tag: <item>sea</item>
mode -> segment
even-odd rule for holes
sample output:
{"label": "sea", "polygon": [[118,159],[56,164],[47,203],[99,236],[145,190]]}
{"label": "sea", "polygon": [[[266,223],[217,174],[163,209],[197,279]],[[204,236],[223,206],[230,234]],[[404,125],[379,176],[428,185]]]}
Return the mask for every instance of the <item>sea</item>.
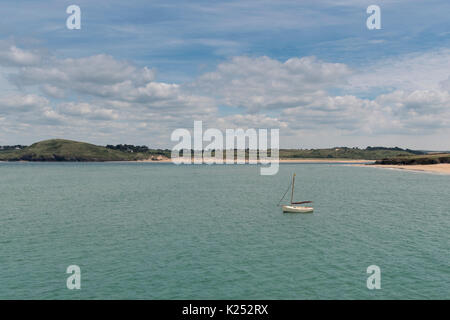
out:
{"label": "sea", "polygon": [[[327,163],[280,164],[279,173],[271,176],[262,176],[257,165],[176,165],[169,163],[4,163],[0,164],[0,299],[450,299],[450,175],[444,175]],[[288,188],[294,172],[296,176],[294,201],[313,200],[314,214],[283,213],[277,204]],[[79,276],[80,289],[70,287],[75,273]],[[376,275],[379,289],[370,286]]]}

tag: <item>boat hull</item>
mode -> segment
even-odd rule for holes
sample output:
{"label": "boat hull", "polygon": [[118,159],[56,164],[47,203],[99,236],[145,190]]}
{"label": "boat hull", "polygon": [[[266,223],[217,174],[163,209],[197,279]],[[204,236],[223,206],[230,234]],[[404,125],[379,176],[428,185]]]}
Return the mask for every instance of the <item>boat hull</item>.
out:
{"label": "boat hull", "polygon": [[311,213],[315,210],[312,207],[296,206],[283,205],[282,208],[283,212],[288,213]]}

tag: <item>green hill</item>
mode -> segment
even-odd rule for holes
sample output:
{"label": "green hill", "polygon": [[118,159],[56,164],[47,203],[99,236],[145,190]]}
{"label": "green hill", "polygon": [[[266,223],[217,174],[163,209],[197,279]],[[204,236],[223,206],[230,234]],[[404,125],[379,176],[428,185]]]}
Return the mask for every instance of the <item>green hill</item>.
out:
{"label": "green hill", "polygon": [[402,157],[396,157],[377,160],[374,164],[389,165],[427,165],[431,164],[450,163],[450,154],[444,154],[435,154],[421,155]]}
{"label": "green hill", "polygon": [[85,161],[126,161],[147,159],[149,156],[141,153],[130,153],[109,149],[108,148],[87,143],[60,139],[52,139],[38,142],[28,147],[18,150],[9,150],[0,152],[0,161]]}

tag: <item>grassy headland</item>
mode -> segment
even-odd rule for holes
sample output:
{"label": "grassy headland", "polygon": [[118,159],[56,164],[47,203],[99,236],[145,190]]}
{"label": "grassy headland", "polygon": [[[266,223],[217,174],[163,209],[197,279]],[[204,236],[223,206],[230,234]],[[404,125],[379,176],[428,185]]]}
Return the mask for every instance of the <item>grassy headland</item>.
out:
{"label": "grassy headland", "polygon": [[[99,146],[87,143],[60,139],[53,139],[35,143],[30,146],[10,146],[0,147],[0,161],[133,161],[154,159],[152,160],[170,159],[171,150],[166,149],[150,149],[145,146],[121,145],[115,145]],[[407,149],[376,147],[367,147],[366,149],[342,147],[337,148],[319,149],[279,149],[279,158],[283,160],[294,160],[311,159],[334,160],[338,159],[347,160],[370,160],[405,159],[425,157],[430,157],[422,152]],[[248,157],[248,150],[246,150],[246,157]],[[439,157],[438,155],[432,157]]]}
{"label": "grassy headland", "polygon": [[27,147],[19,149],[0,151],[0,160],[3,161],[129,161],[146,159],[149,157],[141,153],[130,153],[109,149],[108,148],[87,143],[60,139],[53,139],[39,142]]}

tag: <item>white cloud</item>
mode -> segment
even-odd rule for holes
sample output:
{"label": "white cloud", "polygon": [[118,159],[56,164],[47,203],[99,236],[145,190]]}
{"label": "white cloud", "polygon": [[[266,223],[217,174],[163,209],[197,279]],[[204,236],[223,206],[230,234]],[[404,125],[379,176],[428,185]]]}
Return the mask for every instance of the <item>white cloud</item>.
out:
{"label": "white cloud", "polygon": [[450,95],[448,91],[428,90],[417,90],[410,92],[398,90],[392,93],[378,96],[375,101],[385,108],[393,119],[401,123],[405,133],[408,132],[417,132],[422,133],[425,131],[432,131],[439,130],[446,127],[450,127]]}
{"label": "white cloud", "polygon": [[0,41],[0,64],[8,66],[25,66],[38,64],[41,60],[41,56],[38,53],[21,49],[7,41]]}
{"label": "white cloud", "polygon": [[375,88],[395,90],[440,89],[443,81],[449,79],[450,73],[450,49],[445,48],[428,52],[414,53],[381,60],[364,66],[359,71],[349,78],[349,84],[347,89],[353,91],[369,91]]}
{"label": "white cloud", "polygon": [[216,71],[202,75],[191,87],[195,90],[205,94],[214,95],[223,104],[233,107],[241,107],[253,112],[263,109],[277,109],[289,107],[314,100],[317,96],[321,96],[326,89],[333,86],[340,86],[344,78],[350,74],[350,70],[347,66],[337,63],[327,63],[319,60],[314,57],[292,58],[284,62],[265,57],[252,58],[248,57],[235,57],[230,61],[218,65]]}
{"label": "white cloud", "polygon": [[154,71],[147,68],[138,68],[125,61],[119,61],[110,56],[102,54],[88,57],[75,59],[71,58],[65,59],[58,59],[54,57],[50,57],[46,62],[37,66],[28,66],[20,68],[12,78],[16,83],[22,86],[26,86],[39,85],[44,83],[54,89],[75,91],[76,93],[100,96],[105,96],[117,94],[119,90],[142,86],[154,80],[155,75]]}
{"label": "white cloud", "polygon": [[61,114],[69,115],[70,116],[81,117],[94,120],[115,120],[119,119],[119,115],[115,110],[98,107],[85,102],[81,103],[67,102],[69,103],[63,103],[58,106],[58,109]]}
{"label": "white cloud", "polygon": [[49,101],[45,98],[34,94],[16,94],[10,95],[0,97],[0,114],[17,113],[27,112],[34,111],[40,109],[49,105]]}
{"label": "white cloud", "polygon": [[[53,56],[33,60],[33,53],[21,49],[11,51],[11,46],[0,46],[0,61],[9,70],[3,77],[16,85],[16,93],[0,97],[0,114],[5,131],[12,132],[31,124],[35,127],[44,126],[43,131],[72,136],[75,132],[81,137],[95,136],[112,143],[119,138],[137,139],[143,143],[161,146],[169,144],[170,131],[180,127],[191,128],[194,120],[203,120],[209,127],[228,128],[280,128],[281,137],[317,136],[322,139],[332,135],[363,135],[367,136],[431,134],[450,127],[450,104],[448,60],[450,53],[446,50],[380,61],[366,70],[352,70],[345,64],[322,61],[314,57],[295,57],[282,62],[268,57],[235,57],[218,65],[214,71],[206,73],[185,84],[158,82],[155,71],[146,67],[139,67],[103,54],[81,58],[59,59]],[[370,98],[364,97],[368,92],[378,92]],[[218,106],[232,111],[221,113]],[[14,51],[16,60],[10,60]]]}
{"label": "white cloud", "polygon": [[101,54],[93,56],[75,59],[74,58],[60,59],[53,57],[48,58],[44,64],[17,68],[9,77],[20,88],[38,88],[44,94],[50,97],[62,99],[67,96],[75,96],[79,100],[88,100],[92,98],[96,99],[99,104],[111,103],[112,107],[141,110],[142,108],[159,110],[159,112],[171,113],[175,112],[187,114],[215,111],[214,101],[207,97],[197,96],[183,91],[178,84],[165,83],[156,81],[155,71],[145,67],[140,68],[126,61],[120,61],[108,55]]}
{"label": "white cloud", "polygon": [[51,97],[58,98],[64,98],[65,96],[65,91],[62,89],[52,85],[48,84],[44,84],[40,86],[41,91],[45,94]]}
{"label": "white cloud", "polygon": [[441,81],[440,84],[441,88],[444,90],[450,91],[450,76],[445,80]]}
{"label": "white cloud", "polygon": [[277,128],[288,129],[288,123],[277,118],[259,114],[236,114],[234,115],[226,116],[210,121],[209,126],[224,129],[231,128],[229,129],[238,128],[246,129],[251,128]]}
{"label": "white cloud", "polygon": [[317,100],[312,103],[283,110],[281,119],[289,123],[290,128],[317,130],[319,128],[332,128],[355,134],[415,134],[432,133],[450,125],[450,96],[448,92],[424,90],[419,90],[411,92],[399,91],[381,95],[373,100],[358,98],[352,95],[342,96],[328,96]]}

